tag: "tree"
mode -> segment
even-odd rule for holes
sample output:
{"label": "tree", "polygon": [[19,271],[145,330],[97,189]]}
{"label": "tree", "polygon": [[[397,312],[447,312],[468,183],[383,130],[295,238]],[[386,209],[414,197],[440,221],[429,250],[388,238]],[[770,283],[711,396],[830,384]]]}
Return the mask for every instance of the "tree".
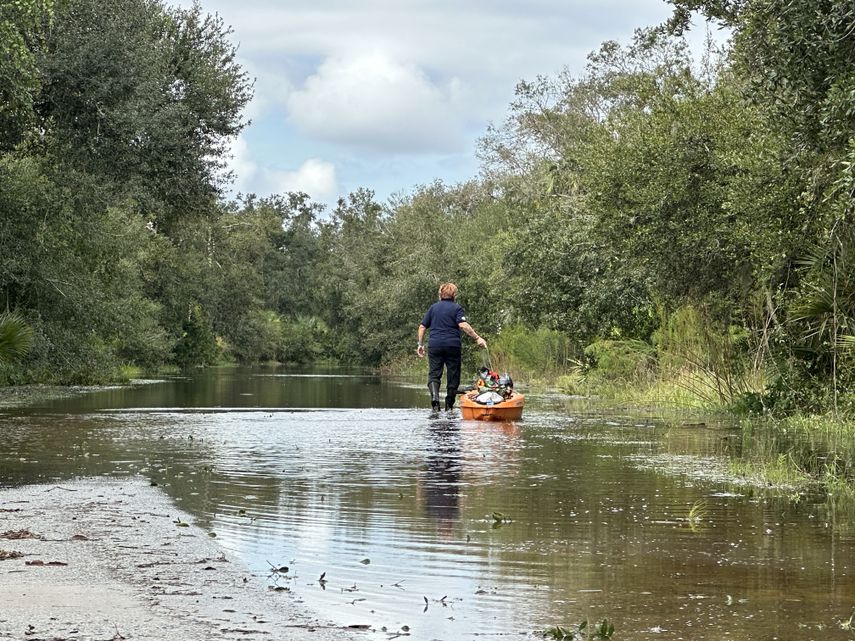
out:
{"label": "tree", "polygon": [[213,209],[221,182],[227,143],[245,125],[240,112],[252,96],[251,86],[246,74],[235,61],[236,49],[228,40],[229,31],[217,17],[203,15],[197,3],[189,9],[166,9],[156,0],[72,0],[60,11],[39,62],[45,83],[37,108],[53,154],[63,165],[110,179],[111,193],[138,200],[141,214],[163,231],[170,232],[179,217],[203,217]]}
{"label": "tree", "polygon": [[0,4],[0,151],[6,150],[17,144],[34,121],[33,103],[40,87],[40,78],[33,49],[41,43],[52,19],[54,8],[54,0],[16,0]]}

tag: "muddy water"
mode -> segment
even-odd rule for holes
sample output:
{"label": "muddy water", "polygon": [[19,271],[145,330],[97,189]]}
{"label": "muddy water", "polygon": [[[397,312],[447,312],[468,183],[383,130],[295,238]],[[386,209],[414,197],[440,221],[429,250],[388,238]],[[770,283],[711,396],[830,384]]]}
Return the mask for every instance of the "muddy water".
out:
{"label": "muddy water", "polygon": [[75,476],[140,474],[157,483],[234,554],[323,616],[343,625],[370,624],[365,639],[386,639],[408,629],[413,640],[521,637],[549,627],[607,618],[616,626],[615,639],[852,639],[844,623],[855,610],[855,544],[821,500],[735,485],[727,480],[727,459],[739,446],[737,433],[726,425],[657,420],[641,416],[606,416],[572,407],[559,397],[531,397],[523,422],[498,425],[427,417],[423,386],[339,373],[289,374],[275,370],[217,370],[199,376],[92,393],[30,409],[0,413],[0,485],[59,481]]}

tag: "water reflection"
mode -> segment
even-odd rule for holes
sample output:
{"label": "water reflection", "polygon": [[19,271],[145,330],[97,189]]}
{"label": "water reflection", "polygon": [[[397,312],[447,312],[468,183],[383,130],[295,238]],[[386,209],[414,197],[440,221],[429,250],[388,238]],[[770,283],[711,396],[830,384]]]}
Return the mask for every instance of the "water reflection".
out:
{"label": "water reflection", "polygon": [[[267,577],[271,563],[290,566],[288,577],[273,577],[306,604],[342,625],[365,623],[393,632],[409,627],[412,641],[526,634],[541,628],[609,617],[623,639],[849,639],[838,622],[848,619],[855,597],[855,544],[841,523],[850,517],[803,498],[799,502],[731,487],[713,472],[726,465],[728,426],[689,427],[632,416],[601,416],[568,411],[531,400],[524,422],[503,424],[427,419],[422,386],[410,388],[371,378],[285,376],[231,369],[192,380],[108,392],[0,417],[0,484],[55,481],[79,475],[144,475],[154,481],[257,573]],[[704,519],[690,527],[688,512],[701,499],[707,505]],[[493,512],[502,512],[509,520],[494,529]],[[667,471],[649,462],[679,462]],[[379,632],[366,639],[387,639]]]}
{"label": "water reflection", "polygon": [[457,420],[434,420],[429,424],[428,431],[429,436],[424,477],[420,485],[426,513],[436,521],[438,535],[441,539],[450,540],[453,536],[453,530],[460,517],[460,500],[462,465],[460,428]]}

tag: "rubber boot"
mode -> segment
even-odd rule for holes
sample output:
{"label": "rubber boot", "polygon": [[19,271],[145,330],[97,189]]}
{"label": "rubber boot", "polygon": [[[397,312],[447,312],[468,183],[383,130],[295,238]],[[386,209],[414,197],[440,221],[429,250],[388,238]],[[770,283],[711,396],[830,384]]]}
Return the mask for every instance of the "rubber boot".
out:
{"label": "rubber boot", "polygon": [[447,390],[447,394],[445,400],[445,409],[447,413],[453,410],[456,397],[456,390]]}
{"label": "rubber boot", "polygon": [[430,392],[431,398],[431,402],[432,410],[438,413],[440,408],[439,393],[439,381],[430,381],[428,384],[428,388]]}

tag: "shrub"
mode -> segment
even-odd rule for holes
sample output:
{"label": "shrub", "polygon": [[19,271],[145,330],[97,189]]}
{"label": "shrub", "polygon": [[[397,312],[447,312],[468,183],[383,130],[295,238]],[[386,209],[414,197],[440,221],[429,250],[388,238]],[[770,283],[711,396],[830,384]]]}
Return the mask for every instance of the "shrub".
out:
{"label": "shrub", "polygon": [[328,328],[323,321],[315,317],[298,317],[284,323],[282,328],[280,350],[280,360],[287,363],[304,364],[318,359],[324,354],[328,336]]}
{"label": "shrub", "polygon": [[652,346],[642,341],[636,340],[598,340],[586,347],[584,351],[586,366],[596,378],[624,381],[632,381],[648,374],[653,370],[656,364],[655,352]]}
{"label": "shrub", "polygon": [[508,371],[518,376],[529,378],[554,377],[566,370],[574,353],[570,338],[558,331],[542,328],[532,331],[520,325],[513,325],[502,329],[498,336],[489,343],[489,355],[494,369]]}
{"label": "shrub", "polygon": [[183,324],[182,333],[174,348],[174,356],[176,364],[183,368],[204,365],[209,365],[215,363],[219,353],[216,338],[206,314],[200,305],[195,304],[190,307],[190,311]]}

